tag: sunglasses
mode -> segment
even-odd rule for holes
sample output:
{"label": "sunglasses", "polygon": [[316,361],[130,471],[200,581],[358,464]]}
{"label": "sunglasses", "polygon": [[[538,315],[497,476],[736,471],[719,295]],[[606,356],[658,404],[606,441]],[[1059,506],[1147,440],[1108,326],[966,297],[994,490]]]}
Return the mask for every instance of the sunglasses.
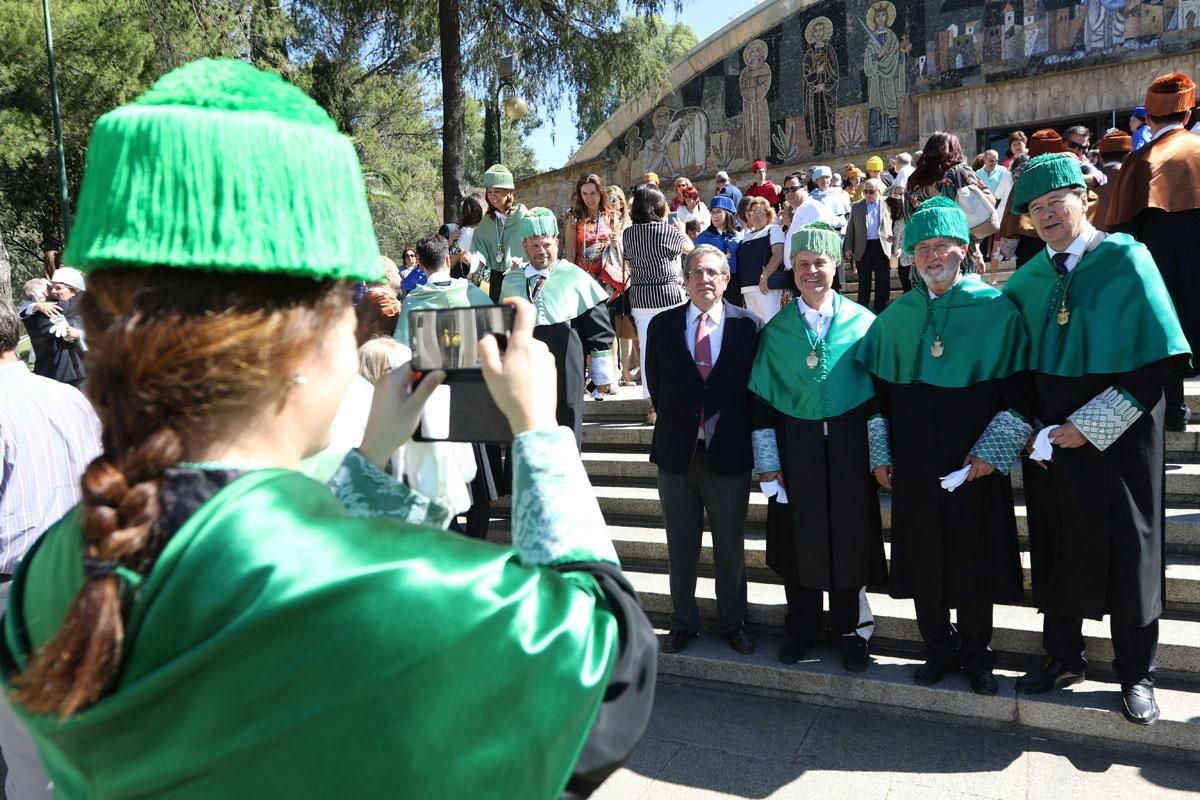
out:
{"label": "sunglasses", "polygon": [[1065,146],[1073,150],[1080,151],[1084,150],[1088,146],[1085,144],[1069,140],[1065,140],[1064,143]]}
{"label": "sunglasses", "polygon": [[798,186],[787,186],[782,188],[785,194],[796,193],[802,188]]}

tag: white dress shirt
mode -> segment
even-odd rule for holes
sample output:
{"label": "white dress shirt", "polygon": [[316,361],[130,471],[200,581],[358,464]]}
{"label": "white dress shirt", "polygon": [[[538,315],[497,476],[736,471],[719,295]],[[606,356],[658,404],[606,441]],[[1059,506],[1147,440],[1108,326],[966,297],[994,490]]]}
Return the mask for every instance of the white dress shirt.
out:
{"label": "white dress shirt", "polygon": [[[718,300],[708,312],[708,317],[706,322],[713,366],[717,363],[723,338],[723,302]],[[695,342],[699,318],[702,312],[693,302],[687,306],[685,337],[690,356],[695,360]]]}
{"label": "white dress shirt", "polygon": [[880,200],[865,203],[867,238],[868,241],[879,239],[880,214]]}
{"label": "white dress shirt", "polygon": [[807,325],[817,336],[820,340],[824,341],[831,326],[833,314],[833,292],[828,292],[818,309],[812,309],[802,298],[797,297],[795,301],[802,314]]}
{"label": "white dress shirt", "polygon": [[[1069,254],[1066,266],[1068,273],[1072,271],[1082,258],[1089,243],[1096,233],[1096,229],[1090,224],[1085,222],[1079,236],[1063,251]],[[1046,250],[1053,263],[1053,256],[1059,252],[1047,245]]]}

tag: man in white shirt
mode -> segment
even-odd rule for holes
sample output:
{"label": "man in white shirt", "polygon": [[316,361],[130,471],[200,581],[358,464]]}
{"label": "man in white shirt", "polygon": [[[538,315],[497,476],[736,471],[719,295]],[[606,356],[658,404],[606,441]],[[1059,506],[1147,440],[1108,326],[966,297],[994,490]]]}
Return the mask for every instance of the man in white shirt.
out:
{"label": "man in white shirt", "polygon": [[[805,177],[799,172],[792,172],[783,180],[782,197],[793,209],[792,222],[785,236],[783,251],[785,255],[791,252],[792,238],[796,231],[813,222],[822,222],[833,226],[835,221],[831,212],[826,205],[809,194]],[[844,267],[839,267],[839,277],[844,280]]]}
{"label": "man in white shirt", "polygon": [[909,153],[903,152],[894,157],[898,168],[896,176],[893,182],[893,186],[897,186],[903,189],[906,185],[908,179],[911,175],[915,168],[912,163],[912,157]]}
{"label": "man in white shirt", "polygon": [[750,395],[746,387],[756,350],[759,322],[754,315],[724,301],[723,294],[729,283],[729,269],[724,253],[709,245],[699,245],[689,255],[684,266],[685,286],[690,302],[658,313],[648,326],[645,364],[647,387],[657,415],[650,459],[658,468],[658,486],[667,536],[673,611],[668,635],[662,641],[663,652],[678,652],[700,633],[700,618],[695,593],[704,519],[707,512],[713,541],[719,633],[737,653],[748,654],[756,647],[746,630],[747,587],[744,564],[744,530],[750,487]]}
{"label": "man in white shirt", "polygon": [[853,205],[844,242],[844,260],[855,262],[858,275],[858,304],[866,306],[871,299],[873,283],[874,291],[873,310],[879,314],[886,306],[890,296],[891,286],[890,277],[891,261],[895,248],[891,216],[882,198],[884,187],[879,179],[870,179],[864,184],[864,198]]}

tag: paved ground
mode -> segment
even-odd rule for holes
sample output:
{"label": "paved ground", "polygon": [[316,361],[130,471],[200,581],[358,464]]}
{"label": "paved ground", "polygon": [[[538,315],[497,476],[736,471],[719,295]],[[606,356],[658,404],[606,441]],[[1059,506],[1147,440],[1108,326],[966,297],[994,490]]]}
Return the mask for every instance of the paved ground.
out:
{"label": "paved ground", "polygon": [[986,798],[990,800],[1074,800],[1078,798],[1118,798],[1122,800],[1195,799],[1200,791],[1200,764],[1098,750],[1004,733],[734,693],[659,683],[649,731],[623,770],[612,776],[593,797],[599,800],[698,800],[702,798],[818,798],[822,800],[927,800],[947,798]]}

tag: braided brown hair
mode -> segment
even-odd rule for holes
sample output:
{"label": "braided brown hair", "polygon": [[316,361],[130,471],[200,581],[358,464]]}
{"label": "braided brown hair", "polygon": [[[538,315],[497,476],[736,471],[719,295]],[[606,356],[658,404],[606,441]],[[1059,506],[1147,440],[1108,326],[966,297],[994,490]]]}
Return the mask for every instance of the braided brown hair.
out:
{"label": "braided brown hair", "polygon": [[85,583],[73,601],[57,634],[37,651],[27,670],[14,678],[15,699],[33,713],[56,713],[64,718],[97,701],[111,688],[122,661],[124,633],[121,584],[116,565],[146,575],[167,541],[161,528],[160,479],[165,469],[199,451],[260,408],[283,404],[297,366],[349,307],[350,285],[271,275],[214,274],[200,271],[157,268],[104,270],[90,276],[82,314],[89,344],[87,392],[103,425],[103,453],[90,464],[82,479],[82,526],[85,543]]}

